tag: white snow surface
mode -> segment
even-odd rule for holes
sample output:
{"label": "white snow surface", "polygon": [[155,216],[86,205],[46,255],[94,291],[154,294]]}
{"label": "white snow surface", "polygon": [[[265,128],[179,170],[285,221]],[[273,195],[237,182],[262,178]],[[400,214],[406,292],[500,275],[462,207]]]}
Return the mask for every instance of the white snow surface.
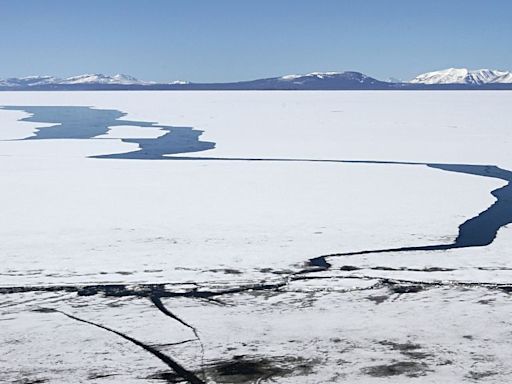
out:
{"label": "white snow surface", "polygon": [[157,138],[167,133],[160,128],[154,127],[138,127],[132,126],[126,125],[128,126],[119,126],[111,127],[107,133],[103,135],[99,135],[94,138],[111,139],[127,139],[134,138],[132,139],[149,138]]}

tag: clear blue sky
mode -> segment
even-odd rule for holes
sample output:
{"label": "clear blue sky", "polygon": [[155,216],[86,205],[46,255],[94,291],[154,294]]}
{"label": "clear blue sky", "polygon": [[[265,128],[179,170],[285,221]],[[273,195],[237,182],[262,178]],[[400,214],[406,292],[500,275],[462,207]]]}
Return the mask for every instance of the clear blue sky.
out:
{"label": "clear blue sky", "polygon": [[455,66],[479,67],[512,70],[512,0],[201,0],[0,0],[0,78],[38,74],[49,74],[63,77],[83,73],[126,73],[145,80],[167,81],[179,79],[194,81],[232,81],[306,72],[356,70],[381,79],[393,76],[406,80],[421,72]]}

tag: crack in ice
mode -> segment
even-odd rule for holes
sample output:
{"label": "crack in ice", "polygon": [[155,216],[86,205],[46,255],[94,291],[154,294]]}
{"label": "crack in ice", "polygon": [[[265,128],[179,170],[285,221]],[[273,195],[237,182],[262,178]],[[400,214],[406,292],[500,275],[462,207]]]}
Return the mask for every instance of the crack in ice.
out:
{"label": "crack in ice", "polygon": [[182,378],[192,384],[205,384],[205,382],[199,378],[192,372],[188,370],[172,358],[152,347],[136,339],[121,332],[100,324],[87,320],[83,319],[60,310],[48,308],[42,308],[41,312],[56,312],[76,321],[88,324],[115,334],[142,348],[156,357],[172,369]]}

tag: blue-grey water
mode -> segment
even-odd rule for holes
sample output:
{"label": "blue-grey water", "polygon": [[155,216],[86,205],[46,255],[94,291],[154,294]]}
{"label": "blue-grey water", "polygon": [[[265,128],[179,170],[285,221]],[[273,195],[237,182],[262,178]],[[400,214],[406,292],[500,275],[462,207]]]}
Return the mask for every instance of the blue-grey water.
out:
{"label": "blue-grey water", "polygon": [[53,126],[37,128],[33,136],[28,137],[23,140],[62,139],[94,139],[98,136],[106,134],[112,126],[134,126],[144,128],[158,128],[166,132],[158,138],[148,138],[120,139],[124,142],[138,144],[140,149],[126,153],[96,156],[102,158],[135,159],[160,159],[167,155],[202,151],[214,148],[216,143],[201,141],[200,137],[203,132],[190,127],[179,127],[160,125],[154,122],[121,120],[127,114],[117,110],[99,109],[83,106],[4,106],[2,109],[23,111],[32,115],[20,120],[41,123],[53,123]]}

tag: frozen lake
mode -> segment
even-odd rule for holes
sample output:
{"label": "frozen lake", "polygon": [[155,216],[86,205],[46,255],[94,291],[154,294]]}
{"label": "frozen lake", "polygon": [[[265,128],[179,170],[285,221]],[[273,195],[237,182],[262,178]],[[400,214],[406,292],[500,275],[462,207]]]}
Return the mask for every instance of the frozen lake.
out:
{"label": "frozen lake", "polygon": [[509,254],[512,243],[511,151],[512,121],[508,117],[512,96],[510,92],[116,92],[0,92],[0,208],[0,304],[3,325],[0,381],[97,382],[169,382],[176,372],[191,382],[235,383],[256,382],[310,383],[351,381],[394,382],[504,382],[512,375],[509,318],[512,269]]}

